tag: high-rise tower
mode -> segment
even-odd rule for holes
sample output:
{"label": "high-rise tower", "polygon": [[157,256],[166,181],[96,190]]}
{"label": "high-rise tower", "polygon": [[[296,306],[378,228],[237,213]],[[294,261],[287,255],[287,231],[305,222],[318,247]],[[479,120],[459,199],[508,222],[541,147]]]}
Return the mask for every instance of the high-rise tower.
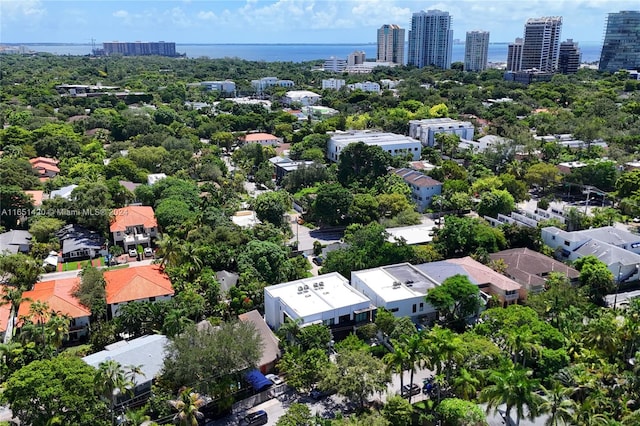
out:
{"label": "high-rise tower", "polygon": [[516,38],[514,43],[509,43],[508,47],[507,66],[506,70],[514,72],[520,70],[522,57],[523,42],[523,38]]}
{"label": "high-rise tower", "polygon": [[489,32],[483,31],[471,31],[466,33],[464,69],[466,71],[472,71],[476,72],[485,70],[487,66],[489,39]]}
{"label": "high-rise tower", "polygon": [[404,64],[405,29],[393,24],[384,24],[377,32],[377,62],[390,62],[400,64]]}
{"label": "high-rise tower", "polygon": [[573,41],[572,39],[568,39],[560,44],[558,67],[558,71],[563,74],[573,74],[577,72],[579,68],[581,59],[581,52],[578,47],[578,43]]}
{"label": "high-rise tower", "polygon": [[411,29],[409,33],[408,64],[421,68],[427,66],[435,66],[446,69],[450,68],[451,64],[453,36],[453,32],[451,28],[452,19],[448,12],[444,12],[439,10],[430,10],[426,12],[422,11],[414,13],[412,17]]}
{"label": "high-rise tower", "polygon": [[620,11],[622,12],[608,14],[605,36],[600,58],[599,69],[605,71],[615,72],[621,69],[636,69],[640,68],[640,11]]}
{"label": "high-rise tower", "polygon": [[521,66],[521,70],[536,69],[543,72],[553,72],[557,69],[562,22],[562,17],[544,17],[540,18],[529,19],[525,25],[524,38]]}

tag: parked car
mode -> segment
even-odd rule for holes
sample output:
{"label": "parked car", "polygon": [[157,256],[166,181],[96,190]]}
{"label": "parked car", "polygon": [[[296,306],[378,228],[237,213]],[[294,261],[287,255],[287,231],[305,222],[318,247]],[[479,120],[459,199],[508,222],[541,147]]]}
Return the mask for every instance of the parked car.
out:
{"label": "parked car", "polygon": [[129,249],[129,251],[128,252],[130,257],[137,257],[138,255],[137,251],[134,249]]}
{"label": "parked car", "polygon": [[410,396],[417,395],[421,393],[421,391],[420,387],[416,384],[411,384],[413,385],[405,385],[402,387],[401,394],[402,397],[406,398]]}
{"label": "parked car", "polygon": [[267,374],[265,377],[269,380],[275,385],[279,385],[285,382],[278,376],[274,374]]}
{"label": "parked car", "polygon": [[154,252],[152,248],[150,247],[145,247],[144,250],[144,256],[147,257],[152,257],[154,254]]}
{"label": "parked car", "polygon": [[240,421],[239,426],[253,426],[264,425],[268,423],[268,416],[265,410],[260,410],[253,413],[248,414]]}
{"label": "parked car", "polygon": [[321,256],[317,256],[312,259],[312,262],[318,266],[322,266],[323,262],[324,262],[324,258]]}

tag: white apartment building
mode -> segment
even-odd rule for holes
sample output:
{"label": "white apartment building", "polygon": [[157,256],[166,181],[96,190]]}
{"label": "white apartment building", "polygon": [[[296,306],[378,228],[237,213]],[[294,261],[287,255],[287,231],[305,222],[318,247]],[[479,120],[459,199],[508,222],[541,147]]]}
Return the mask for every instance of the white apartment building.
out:
{"label": "white apartment building", "polygon": [[542,229],[541,236],[544,244],[556,250],[556,256],[563,260],[575,260],[588,255],[593,255],[606,264],[618,282],[630,281],[639,279],[640,257],[640,236],[618,228],[609,226],[600,228],[569,232],[555,227],[546,227]]}
{"label": "white apartment building", "polygon": [[258,80],[252,80],[251,84],[257,92],[263,92],[266,88],[274,86],[285,87],[289,88],[295,85],[292,80],[281,80],[276,77],[264,77]]}
{"label": "white apartment building", "polygon": [[236,85],[234,81],[228,80],[222,81],[204,81],[199,84],[206,89],[212,91],[217,91],[223,93],[234,93],[236,90]]}
{"label": "white apartment building", "polygon": [[321,99],[321,95],[310,91],[304,90],[297,91],[288,91],[285,95],[282,101],[285,105],[289,106],[294,103],[299,103],[303,106],[308,106],[315,105],[319,103]]}
{"label": "white apartment building", "polygon": [[433,196],[442,194],[442,183],[424,174],[417,171],[404,168],[393,170],[394,173],[403,178],[406,184],[410,187],[413,200],[416,204],[419,212],[424,212],[432,202]]}
{"label": "white apartment building", "polygon": [[420,159],[422,146],[420,142],[403,135],[374,131],[349,131],[345,132],[334,132],[330,133],[331,136],[327,144],[327,158],[331,161],[338,162],[342,150],[347,146],[352,143],[362,142],[367,145],[374,145],[379,146],[393,156],[404,156],[411,154],[414,161]]}
{"label": "white apartment building", "polygon": [[360,82],[347,85],[347,87],[351,90],[361,90],[367,92],[379,93],[381,92],[381,88],[379,83],[378,83],[367,81],[363,82]]}
{"label": "white apartment building", "polygon": [[329,79],[323,79],[322,82],[322,90],[327,89],[338,90],[346,85],[346,81],[342,79],[338,79],[333,78]]}
{"label": "white apartment building", "polygon": [[376,309],[368,298],[349,284],[348,280],[337,272],[265,287],[264,292],[265,319],[270,328],[276,330],[287,321],[300,321],[299,327],[303,327],[313,324],[323,324],[335,329],[341,330],[353,329],[356,325],[368,323],[372,320],[372,312]]}
{"label": "white apartment building", "polygon": [[474,125],[470,122],[454,120],[450,118],[437,118],[433,119],[413,120],[409,121],[409,137],[420,140],[423,145],[433,147],[435,144],[435,135],[439,133],[445,133],[456,134],[462,139],[473,140],[474,132]]}
{"label": "white apartment building", "polygon": [[466,33],[464,71],[472,71],[476,72],[485,70],[487,67],[489,39],[489,32],[485,31],[470,31]]}
{"label": "white apartment building", "polygon": [[338,58],[334,56],[332,56],[325,60],[322,68],[326,71],[340,72],[344,71],[347,66],[347,59]]}

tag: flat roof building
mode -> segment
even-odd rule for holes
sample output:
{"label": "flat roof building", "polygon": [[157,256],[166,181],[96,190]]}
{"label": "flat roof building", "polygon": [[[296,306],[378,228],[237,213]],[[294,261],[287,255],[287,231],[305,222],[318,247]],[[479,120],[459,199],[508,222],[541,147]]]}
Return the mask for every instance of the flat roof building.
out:
{"label": "flat roof building", "polygon": [[338,162],[342,150],[350,144],[360,142],[372,146],[372,145],[379,146],[388,153],[393,156],[407,156],[411,154],[413,160],[419,160],[421,156],[421,152],[422,146],[420,142],[407,136],[391,133],[375,131],[349,131],[347,132],[334,132],[330,133],[331,137],[327,143],[327,158],[331,161]]}
{"label": "flat roof building", "polygon": [[337,272],[298,280],[266,287],[264,291],[265,319],[267,323],[272,329],[276,330],[287,321],[300,321],[300,327],[315,324],[323,324],[329,326],[335,331],[350,331],[359,324],[363,324],[372,321],[372,312],[375,308],[367,297],[350,285],[348,280]]}
{"label": "flat roof building", "polygon": [[435,135],[439,133],[445,133],[456,134],[462,139],[473,140],[474,132],[474,125],[470,122],[454,120],[450,118],[433,118],[435,119],[412,120],[409,123],[409,137],[420,140],[423,145],[433,147],[435,144]]}

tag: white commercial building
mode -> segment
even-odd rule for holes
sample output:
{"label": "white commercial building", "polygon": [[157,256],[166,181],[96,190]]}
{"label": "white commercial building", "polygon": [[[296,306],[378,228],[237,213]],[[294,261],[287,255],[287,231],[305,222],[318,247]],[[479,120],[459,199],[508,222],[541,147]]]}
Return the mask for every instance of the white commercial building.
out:
{"label": "white commercial building", "polygon": [[366,59],[366,55],[364,51],[354,51],[354,52],[348,55],[347,61],[347,65],[349,66],[353,66],[360,65],[364,64]]}
{"label": "white commercial building", "polygon": [[413,120],[409,121],[409,136],[413,138],[418,139],[426,146],[434,147],[435,143],[435,135],[439,133],[445,133],[456,134],[462,139],[473,140],[474,132],[474,125],[470,122],[454,120],[450,118],[437,118],[433,119]]}
{"label": "white commercial building", "polygon": [[329,89],[338,90],[346,85],[346,81],[342,79],[338,79],[332,78],[330,79],[323,79],[322,82],[322,89]]}
{"label": "white commercial building", "polygon": [[395,174],[401,177],[410,188],[412,193],[412,200],[416,203],[419,212],[423,212],[432,203],[433,196],[442,194],[442,183],[420,172],[404,168],[394,170]]}
{"label": "white commercial building", "polygon": [[284,87],[294,87],[295,83],[291,80],[281,80],[276,77],[264,77],[258,80],[252,80],[251,84],[258,93],[264,90],[269,87],[275,86]]}
{"label": "white commercial building", "polygon": [[337,272],[327,274],[266,287],[264,292],[265,320],[272,329],[276,330],[287,321],[300,321],[299,326],[304,327],[313,324],[324,324],[335,330],[343,330],[352,329],[357,325],[368,323],[372,320],[372,312],[376,309],[368,298],[353,287],[349,285],[349,281]]}
{"label": "white commercial building", "polygon": [[380,93],[381,89],[379,83],[378,83],[367,81],[347,85],[348,88],[352,90],[361,90],[367,92],[369,92]]}
{"label": "white commercial building", "polygon": [[334,132],[330,133],[331,136],[327,144],[327,158],[334,162],[338,161],[342,150],[350,144],[360,142],[369,145],[379,146],[385,151],[394,156],[406,156],[410,153],[414,161],[420,159],[422,146],[420,142],[403,135],[373,131],[349,131],[347,132]]}
{"label": "white commercial building", "polygon": [[588,255],[593,255],[606,264],[617,282],[631,281],[639,279],[640,257],[640,236],[612,226],[570,232],[554,227],[544,227],[541,232],[541,237],[544,244],[556,250],[556,256],[563,260],[575,260]]}
{"label": "white commercial building", "polygon": [[236,83],[230,80],[225,80],[223,81],[204,81],[199,84],[207,90],[213,91],[217,91],[223,93],[234,93],[236,89]]}
{"label": "white commercial building", "polygon": [[295,103],[299,103],[303,106],[308,106],[315,105],[320,102],[321,95],[315,93],[310,91],[304,90],[298,90],[294,91],[288,91],[285,95],[283,99],[283,104],[289,106]]}
{"label": "white commercial building", "polygon": [[326,71],[340,72],[344,71],[347,66],[347,59],[338,58],[334,56],[324,61],[323,68]]}

